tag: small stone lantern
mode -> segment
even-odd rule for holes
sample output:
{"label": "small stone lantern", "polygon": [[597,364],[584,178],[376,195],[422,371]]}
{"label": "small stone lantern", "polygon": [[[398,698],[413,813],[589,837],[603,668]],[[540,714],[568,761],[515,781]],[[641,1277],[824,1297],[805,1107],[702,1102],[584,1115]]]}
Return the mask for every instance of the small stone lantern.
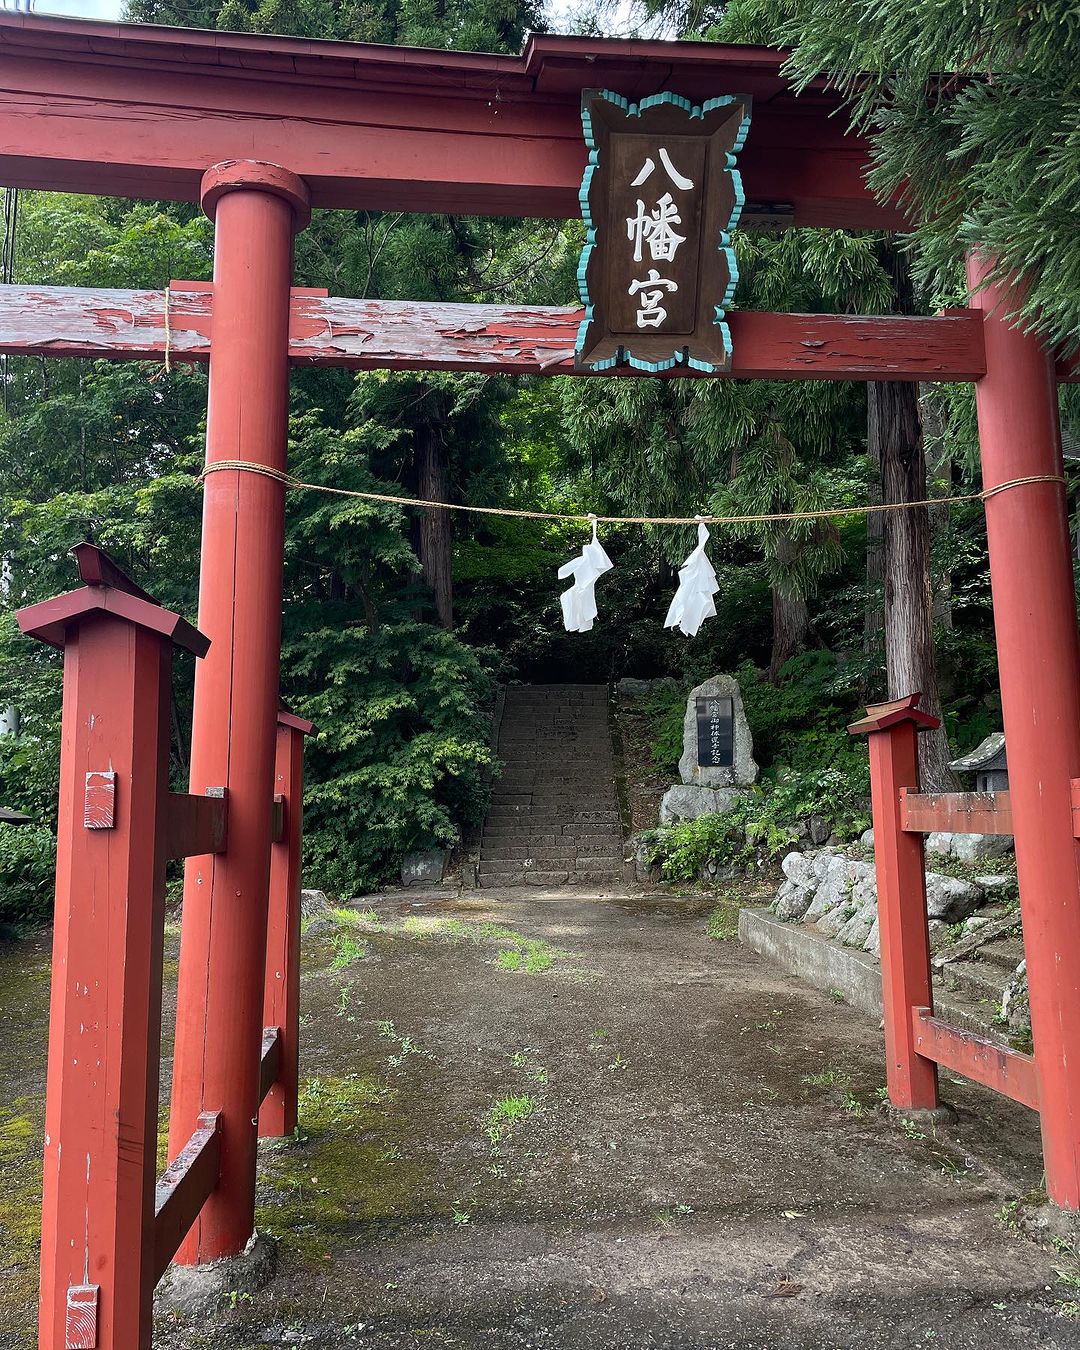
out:
{"label": "small stone lantern", "polygon": [[952,762],[949,767],[957,773],[976,773],[975,790],[980,793],[991,793],[1008,790],[1008,778],[1006,756],[1005,737],[1003,732],[996,732],[989,735],[970,753]]}

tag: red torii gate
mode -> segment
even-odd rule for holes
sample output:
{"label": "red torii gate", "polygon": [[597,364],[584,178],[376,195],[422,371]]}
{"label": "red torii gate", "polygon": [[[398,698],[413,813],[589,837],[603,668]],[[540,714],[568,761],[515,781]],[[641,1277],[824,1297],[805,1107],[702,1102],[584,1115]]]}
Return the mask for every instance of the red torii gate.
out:
{"label": "red torii gate", "polygon": [[[600,85],[634,99],[666,87],[693,99],[729,92],[754,96],[754,124],[740,160],[750,222],[902,230],[904,219],[865,190],[866,144],[845,132],[835,97],[818,85],[796,98],[781,73],[782,53],[755,47],[534,37],[519,59],[0,15],[0,181],[14,186],[201,202],[216,226],[213,285],[174,282],[167,293],[12,287],[0,292],[0,352],[141,359],[170,354],[210,362],[207,459],[285,468],[289,363],[568,374],[578,310],[377,303],[291,289],[292,244],[313,206],[575,217],[585,153],[578,114],[581,89]],[[269,476],[227,468],[206,478],[199,625],[194,632],[89,553],[79,558],[87,588],[24,614],[26,629],[68,647],[49,1089],[40,1346],[132,1350],[150,1344],[150,1292],[170,1257],[189,1263],[240,1252],[252,1233],[259,1103],[267,1132],[287,1132],[295,1110],[294,905],[299,840],[297,743],[306,724],[279,720],[278,689],[284,485]],[[914,701],[875,709],[861,729],[872,732],[890,1097],[899,1108],[937,1104],[935,1063],[943,1062],[1040,1110],[1050,1197],[1066,1209],[1080,1205],[1080,873],[1073,800],[1080,800],[1080,665],[1054,381],[1075,375],[1003,318],[1010,298],[972,263],[972,308],[933,318],[731,314],[735,377],[971,380],[976,383],[985,487],[1015,484],[986,502],[1004,720],[1010,752],[1009,818],[1015,830],[1036,1055],[999,1052],[933,1019],[921,887],[921,830],[954,817],[959,802],[917,798]],[[152,1119],[160,1004],[160,881],[163,858],[197,850],[187,865],[168,1171],[154,1216]],[[157,692],[171,641],[204,651],[196,676],[190,795],[164,798]],[[86,880],[123,851],[136,890],[95,892],[130,948],[127,960],[100,975],[124,996],[108,1005],[94,982],[62,979],[92,918]],[[78,1113],[74,1059],[92,1017],[121,1039],[118,1063],[101,1066],[107,1112],[90,1129]],[[284,829],[291,852],[275,874],[272,980],[265,979],[272,840]],[[271,808],[279,734],[278,775],[290,778],[283,825]],[[86,1168],[60,1164],[67,1128]],[[111,780],[96,757],[113,752]],[[102,698],[114,717],[91,717]]]}

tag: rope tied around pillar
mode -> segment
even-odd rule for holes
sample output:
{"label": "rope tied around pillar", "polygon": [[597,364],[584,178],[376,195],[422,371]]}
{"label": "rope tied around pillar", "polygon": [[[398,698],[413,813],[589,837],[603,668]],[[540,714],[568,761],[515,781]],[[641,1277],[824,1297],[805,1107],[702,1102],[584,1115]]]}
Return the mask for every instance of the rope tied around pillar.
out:
{"label": "rope tied around pillar", "polygon": [[905,502],[867,504],[817,510],[735,515],[705,515],[656,517],[646,516],[608,516],[591,513],[562,513],[447,502],[344,488],[307,482],[271,466],[244,460],[219,460],[205,466],[200,476],[201,482],[214,472],[249,472],[281,483],[289,490],[309,491],[410,508],[458,511],[476,514],[586,524],[597,523],[671,526],[760,524],[836,518],[986,501],[1007,490],[1044,482],[1067,485],[1063,475],[1034,475],[1012,479],[975,493]]}

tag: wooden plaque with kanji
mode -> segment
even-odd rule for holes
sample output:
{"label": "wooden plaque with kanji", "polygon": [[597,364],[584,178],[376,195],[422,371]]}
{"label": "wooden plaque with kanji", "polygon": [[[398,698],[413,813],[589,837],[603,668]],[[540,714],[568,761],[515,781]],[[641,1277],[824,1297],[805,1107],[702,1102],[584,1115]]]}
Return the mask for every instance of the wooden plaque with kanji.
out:
{"label": "wooden plaque with kanji", "polygon": [[734,161],[750,126],[750,98],[717,97],[698,106],[674,93],[655,94],[635,104],[605,90],[586,90],[582,99],[582,120],[590,156],[580,192],[587,237],[579,268],[579,283],[585,311],[576,346],[577,368],[603,371],[621,363],[652,372],[683,365],[708,373],[730,369],[731,345],[725,314],[733,296],[738,273],[729,239],[743,205],[742,183]]}

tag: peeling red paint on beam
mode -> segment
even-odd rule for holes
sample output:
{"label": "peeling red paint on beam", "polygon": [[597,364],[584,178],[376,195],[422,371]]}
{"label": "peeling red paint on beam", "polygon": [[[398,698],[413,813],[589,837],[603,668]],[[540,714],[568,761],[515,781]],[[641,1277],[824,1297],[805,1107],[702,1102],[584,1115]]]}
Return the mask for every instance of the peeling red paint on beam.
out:
{"label": "peeling red paint on beam", "polygon": [[[319,296],[297,289],[292,298],[290,357],[294,363],[368,369],[438,369],[523,375],[574,374],[572,352],[581,315],[580,307],[537,307],[396,302]],[[969,381],[983,372],[982,335],[978,317],[965,310],[934,317],[799,315],[738,311],[729,316],[734,347],[733,378],[903,379]],[[9,286],[0,288],[0,353],[164,360],[166,347],[164,292]],[[212,288],[186,289],[175,285],[169,292],[168,347],[173,361],[207,361],[213,302]]]}
{"label": "peeling red paint on beam", "polygon": [[221,1155],[220,1117],[216,1111],[199,1115],[197,1126],[186,1145],[168,1166],[156,1184],[154,1246],[154,1282],[159,1281],[219,1178]]}
{"label": "peeling red paint on beam", "polygon": [[915,1048],[919,1055],[943,1067],[990,1088],[1034,1110],[1039,1110],[1038,1081],[1033,1057],[1001,1047],[970,1032],[952,1026],[936,1018],[928,1007],[916,1007],[911,1009]]}
{"label": "peeling red paint on beam", "polygon": [[1011,801],[1008,791],[989,793],[966,792],[935,794],[923,794],[901,789],[901,812],[904,830],[927,834],[935,832],[1013,835]]}
{"label": "peeling red paint on beam", "polygon": [[[572,353],[582,313],[580,307],[537,307],[400,302],[330,297],[295,288],[292,296],[289,357],[294,363],[360,369],[436,369],[522,375],[574,374]],[[933,317],[778,314],[739,310],[728,314],[734,349],[732,378],[970,381],[980,378],[985,369],[980,319],[972,310],[957,310]],[[169,290],[167,344],[164,291],[0,286],[0,353],[164,361],[167,347],[173,362],[207,362],[214,296],[209,284],[179,283]],[[1074,359],[1058,363],[1058,379],[1064,382],[1080,382],[1080,367]],[[644,377],[630,369],[613,373],[632,378]]]}
{"label": "peeling red paint on beam", "polygon": [[282,1044],[281,1028],[275,1026],[264,1028],[261,1046],[259,1102],[260,1106],[270,1090],[278,1081],[281,1066]]}
{"label": "peeling red paint on beam", "polygon": [[169,292],[167,343],[165,291],[158,290],[136,290],[19,286],[0,286],[0,352],[17,355],[119,359],[164,360],[166,345],[176,360],[208,361],[213,288]]}
{"label": "peeling red paint on beam", "polygon": [[[477,370],[515,374],[574,374],[572,353],[582,315],[580,307],[516,307],[298,298],[294,305],[290,355],[293,362],[373,368]],[[737,310],[729,314],[733,351],[732,378],[779,378],[973,380],[983,373],[981,334],[976,316],[963,312],[929,318],[888,316],[796,315]],[[640,373],[629,369],[615,372],[636,378]],[[695,372],[683,371],[668,374],[694,377]]]}

